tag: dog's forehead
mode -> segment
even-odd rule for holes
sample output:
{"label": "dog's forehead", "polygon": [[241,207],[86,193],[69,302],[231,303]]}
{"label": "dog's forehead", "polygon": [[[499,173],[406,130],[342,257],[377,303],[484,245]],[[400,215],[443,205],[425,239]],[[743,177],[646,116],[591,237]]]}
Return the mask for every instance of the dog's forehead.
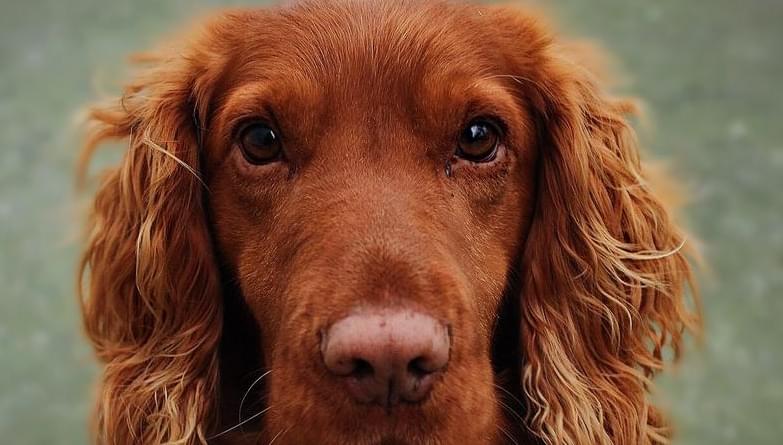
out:
{"label": "dog's forehead", "polygon": [[409,90],[429,81],[445,81],[450,77],[471,78],[490,71],[492,64],[500,58],[499,50],[489,42],[491,32],[478,7],[442,2],[402,1],[398,2],[343,0],[302,2],[272,10],[249,22],[257,28],[256,40],[248,43],[249,51],[244,51],[248,66],[271,75],[289,72],[307,78],[323,87],[331,86],[343,90],[347,87],[384,88],[388,97],[390,88]]}

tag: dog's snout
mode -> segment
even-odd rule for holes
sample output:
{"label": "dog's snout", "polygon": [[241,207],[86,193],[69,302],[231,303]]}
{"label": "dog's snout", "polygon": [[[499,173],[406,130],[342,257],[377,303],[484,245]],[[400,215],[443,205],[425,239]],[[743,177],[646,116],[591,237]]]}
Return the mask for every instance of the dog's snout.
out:
{"label": "dog's snout", "polygon": [[333,374],[343,379],[348,392],[357,402],[377,404],[390,407],[401,402],[419,402],[429,393],[439,373],[444,370],[449,360],[451,342],[447,326],[428,315],[408,310],[385,310],[378,312],[358,312],[339,320],[323,333],[321,345],[322,358],[328,370]]}

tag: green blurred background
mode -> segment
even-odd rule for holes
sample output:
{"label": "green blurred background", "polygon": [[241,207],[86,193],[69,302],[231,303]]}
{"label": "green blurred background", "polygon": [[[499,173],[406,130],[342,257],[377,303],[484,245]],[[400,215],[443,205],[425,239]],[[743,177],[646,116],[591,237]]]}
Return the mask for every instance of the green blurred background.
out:
{"label": "green blurred background", "polygon": [[[660,380],[659,397],[676,419],[680,444],[782,444],[783,432],[783,226],[783,0],[562,0],[543,3],[556,12],[568,33],[596,38],[616,55],[628,80],[621,88],[646,100],[656,125],[642,136],[653,156],[666,158],[691,190],[691,201],[686,220],[703,241],[711,272],[702,276],[707,325],[706,345],[698,352],[692,352],[678,372]],[[148,47],[185,20],[221,4],[236,2],[163,0],[0,0],[0,444],[84,444],[90,399],[97,368],[79,328],[74,280],[80,200],[73,191],[73,167],[78,138],[73,114],[88,101],[116,91],[126,72],[124,63],[127,53]]]}

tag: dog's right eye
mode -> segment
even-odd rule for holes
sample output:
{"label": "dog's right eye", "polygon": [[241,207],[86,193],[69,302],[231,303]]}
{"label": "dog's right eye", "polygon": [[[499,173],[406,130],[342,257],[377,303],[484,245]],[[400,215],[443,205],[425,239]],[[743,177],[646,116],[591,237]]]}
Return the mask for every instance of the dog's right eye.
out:
{"label": "dog's right eye", "polygon": [[258,165],[270,163],[279,160],[282,155],[282,149],[278,133],[268,125],[263,123],[254,123],[244,128],[241,132],[239,138],[239,142],[240,148],[245,159],[251,164]]}

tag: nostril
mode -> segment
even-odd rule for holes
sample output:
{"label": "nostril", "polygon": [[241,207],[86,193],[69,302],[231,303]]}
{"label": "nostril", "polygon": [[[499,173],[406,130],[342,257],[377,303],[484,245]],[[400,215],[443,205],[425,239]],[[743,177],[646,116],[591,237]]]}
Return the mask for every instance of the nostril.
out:
{"label": "nostril", "polygon": [[374,373],[374,369],[372,365],[366,360],[362,359],[353,359],[353,368],[350,374],[350,376],[360,379],[370,377],[372,377]]}
{"label": "nostril", "polygon": [[409,373],[413,375],[414,377],[421,378],[434,372],[427,365],[427,360],[424,356],[420,356],[410,361],[407,367]]}

